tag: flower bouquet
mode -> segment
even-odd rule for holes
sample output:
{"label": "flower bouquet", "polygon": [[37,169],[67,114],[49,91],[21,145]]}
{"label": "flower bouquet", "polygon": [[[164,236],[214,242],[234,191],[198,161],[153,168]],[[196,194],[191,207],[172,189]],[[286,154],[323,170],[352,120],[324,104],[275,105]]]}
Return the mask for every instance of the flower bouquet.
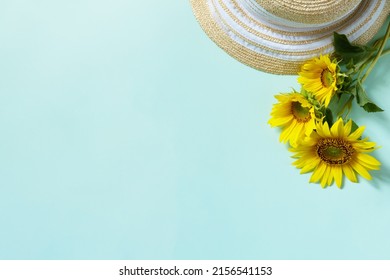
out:
{"label": "flower bouquet", "polygon": [[390,34],[390,22],[385,35],[368,46],[351,44],[345,35],[334,33],[334,53],[326,55],[321,55],[304,63],[298,73],[298,82],[301,86],[300,91],[281,94],[275,96],[278,101],[272,108],[269,124],[273,127],[281,127],[280,141],[289,144],[289,149],[295,159],[293,165],[300,169],[302,173],[312,172],[310,182],[319,182],[323,188],[329,186],[335,182],[338,187],[342,188],[343,174],[352,182],[358,182],[358,175],[368,180],[372,179],[369,170],[379,170],[381,163],[374,157],[369,154],[378,148],[376,144],[363,136],[365,126],[359,126],[354,120],[349,117],[355,103],[369,113],[384,111],[370,100],[363,85],[368,76],[381,56],[390,53],[390,50],[385,50],[385,46]]}

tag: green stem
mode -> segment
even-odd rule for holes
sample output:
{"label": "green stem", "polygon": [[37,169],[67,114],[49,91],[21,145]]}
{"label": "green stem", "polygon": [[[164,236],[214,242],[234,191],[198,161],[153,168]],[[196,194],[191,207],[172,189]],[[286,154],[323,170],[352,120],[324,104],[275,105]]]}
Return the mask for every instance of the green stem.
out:
{"label": "green stem", "polygon": [[383,51],[381,55],[382,56],[389,54],[390,54],[390,49]]}
{"label": "green stem", "polygon": [[382,41],[378,52],[373,61],[367,70],[361,81],[362,82],[364,82],[367,78],[377,62],[380,57],[381,56],[386,44],[388,37],[389,39],[390,33],[390,23],[389,21],[385,35]]}
{"label": "green stem", "polygon": [[[377,57],[375,56],[370,56],[370,57],[362,62],[363,63],[357,64],[356,68],[359,69],[356,73],[358,74],[358,79],[361,79],[361,76],[365,73],[365,69],[369,64],[373,62],[373,60]],[[380,57],[384,56],[388,54],[390,54],[390,49],[388,49],[381,52]]]}
{"label": "green stem", "polygon": [[359,69],[357,73],[358,73],[358,74],[357,78],[360,79],[363,74],[366,67],[373,61],[374,57],[369,57],[366,61],[357,67]]}

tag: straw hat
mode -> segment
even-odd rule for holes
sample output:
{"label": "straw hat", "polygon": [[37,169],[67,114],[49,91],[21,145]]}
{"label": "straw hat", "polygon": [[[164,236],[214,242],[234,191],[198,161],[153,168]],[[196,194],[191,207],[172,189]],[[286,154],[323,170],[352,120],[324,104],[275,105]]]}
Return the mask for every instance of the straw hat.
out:
{"label": "straw hat", "polygon": [[296,74],[301,64],[312,57],[333,52],[333,32],[344,34],[353,42],[360,44],[365,44],[371,39],[383,24],[390,12],[390,0],[190,0],[195,15],[201,26],[210,38],[220,47],[233,57],[247,65],[259,70],[276,74]]}

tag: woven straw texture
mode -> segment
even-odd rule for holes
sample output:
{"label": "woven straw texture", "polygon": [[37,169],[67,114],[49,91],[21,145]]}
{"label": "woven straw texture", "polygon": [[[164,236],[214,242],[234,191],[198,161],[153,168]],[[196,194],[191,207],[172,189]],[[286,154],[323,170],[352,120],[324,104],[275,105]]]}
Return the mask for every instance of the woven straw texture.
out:
{"label": "woven straw texture", "polygon": [[[304,61],[321,54],[331,53],[333,49],[332,41],[334,32],[346,34],[351,41],[360,44],[365,44],[374,36],[389,15],[390,7],[390,0],[354,1],[312,1],[323,5],[303,5],[309,1],[302,0],[294,1],[240,0],[190,0],[196,18],[205,32],[217,45],[234,58],[243,63],[258,70],[275,74],[296,74]],[[292,6],[297,8],[296,2],[302,3],[299,9],[301,14],[308,10],[312,11],[317,10],[324,12],[339,6],[341,2],[355,8],[347,12],[343,10],[344,16],[338,14],[332,22],[308,24],[306,16],[296,14],[294,19],[289,17],[289,12],[285,12],[284,18],[279,17],[276,13],[287,10],[283,7],[289,2],[296,3],[290,6],[290,15],[294,15]],[[327,2],[335,5],[326,6]],[[267,4],[266,2],[272,2],[272,6]]]}
{"label": "woven straw texture", "polygon": [[313,24],[314,23],[324,23],[336,20],[355,8],[360,2],[360,0],[286,0],[256,0],[257,3],[263,8],[269,12],[279,17],[296,22],[307,23]]}

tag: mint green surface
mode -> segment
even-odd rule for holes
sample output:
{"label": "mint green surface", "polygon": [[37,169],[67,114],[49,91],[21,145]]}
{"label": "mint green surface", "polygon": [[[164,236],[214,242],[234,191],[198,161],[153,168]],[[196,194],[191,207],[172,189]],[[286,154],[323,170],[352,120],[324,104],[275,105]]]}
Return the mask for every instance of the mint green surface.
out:
{"label": "mint green surface", "polygon": [[366,83],[371,98],[387,111],[380,114],[368,115],[356,107],[355,118],[358,123],[367,125],[366,135],[383,147],[374,154],[383,162],[383,170],[372,173],[376,179],[370,182],[362,179],[360,184],[346,183],[341,191],[336,186],[323,190],[318,184],[308,184],[310,175],[301,175],[291,164],[293,160],[285,145],[278,143],[279,131],[267,125],[275,94],[299,88],[295,77],[270,75],[256,71],[237,62],[214,45],[203,32],[194,18],[188,1],[62,0],[1,0],[0,8],[0,259],[390,259],[390,127],[390,56],[383,59]]}

